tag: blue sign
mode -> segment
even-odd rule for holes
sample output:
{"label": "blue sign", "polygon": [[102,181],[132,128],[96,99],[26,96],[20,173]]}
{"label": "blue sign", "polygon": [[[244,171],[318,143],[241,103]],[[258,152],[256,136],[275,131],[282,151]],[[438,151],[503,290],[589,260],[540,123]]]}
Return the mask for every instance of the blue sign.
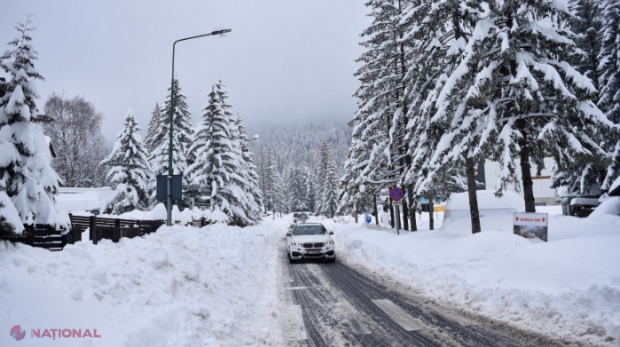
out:
{"label": "blue sign", "polygon": [[366,214],[366,223],[368,223],[368,224],[372,222],[372,219],[370,215],[368,214]]}

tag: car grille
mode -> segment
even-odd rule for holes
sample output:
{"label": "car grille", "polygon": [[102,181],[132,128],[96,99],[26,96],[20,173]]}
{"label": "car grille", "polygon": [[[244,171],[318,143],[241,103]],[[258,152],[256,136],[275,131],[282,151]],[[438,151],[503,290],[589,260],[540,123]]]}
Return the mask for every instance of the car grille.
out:
{"label": "car grille", "polygon": [[324,243],[304,243],[303,246],[305,248],[320,248],[324,246]]}

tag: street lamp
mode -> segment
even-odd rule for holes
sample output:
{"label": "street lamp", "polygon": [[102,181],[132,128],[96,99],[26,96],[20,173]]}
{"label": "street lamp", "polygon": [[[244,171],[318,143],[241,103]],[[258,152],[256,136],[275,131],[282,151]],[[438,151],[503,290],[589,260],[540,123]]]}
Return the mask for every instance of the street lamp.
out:
{"label": "street lamp", "polygon": [[171,100],[169,120],[170,125],[169,140],[168,162],[167,193],[167,225],[172,226],[172,208],[171,187],[171,183],[173,174],[172,161],[173,139],[173,125],[174,103],[174,67],[175,45],[179,42],[202,37],[217,35],[221,35],[232,31],[229,29],[225,29],[223,30],[219,30],[209,33],[185,38],[174,41],[173,45],[172,64],[171,93]]}

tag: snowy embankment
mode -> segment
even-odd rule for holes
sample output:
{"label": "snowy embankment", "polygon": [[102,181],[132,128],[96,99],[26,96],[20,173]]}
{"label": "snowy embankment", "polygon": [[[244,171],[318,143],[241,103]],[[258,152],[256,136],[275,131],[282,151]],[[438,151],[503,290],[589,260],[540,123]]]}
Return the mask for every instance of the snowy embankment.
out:
{"label": "snowy embankment", "polygon": [[482,232],[472,236],[469,218],[452,220],[440,230],[428,231],[428,214],[419,225],[419,232],[401,232],[400,237],[391,229],[362,224],[324,222],[329,229],[334,231],[341,260],[390,276],[410,287],[412,291],[441,305],[458,308],[470,314],[486,316],[526,330],[541,333],[559,340],[570,340],[604,346],[618,346],[620,338],[620,217],[605,215],[598,218],[580,219],[562,215],[559,206],[555,208],[541,207],[538,212],[556,212],[549,215],[549,242],[522,238],[512,233],[511,213],[505,216],[497,215],[482,218]]}
{"label": "snowy embankment", "polygon": [[[0,346],[7,346],[16,343],[7,331],[18,324],[26,331],[26,337],[20,342],[20,346],[122,346],[283,346],[278,315],[278,244],[282,242],[282,234],[263,224],[243,229],[219,224],[200,229],[180,226],[162,227],[158,231],[143,238],[123,239],[117,245],[105,240],[95,246],[85,242],[69,245],[61,253],[20,245],[14,246],[0,243],[0,325],[7,332],[0,335]],[[32,338],[31,329],[96,329],[101,338],[61,338],[61,342],[49,338]]]}

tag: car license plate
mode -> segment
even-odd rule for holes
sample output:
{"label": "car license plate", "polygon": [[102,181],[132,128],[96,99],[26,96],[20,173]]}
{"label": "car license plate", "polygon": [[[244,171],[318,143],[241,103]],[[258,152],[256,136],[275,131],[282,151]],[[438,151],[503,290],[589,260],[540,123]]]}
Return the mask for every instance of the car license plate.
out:
{"label": "car license plate", "polygon": [[321,252],[318,250],[312,250],[308,251],[308,254],[318,254]]}

